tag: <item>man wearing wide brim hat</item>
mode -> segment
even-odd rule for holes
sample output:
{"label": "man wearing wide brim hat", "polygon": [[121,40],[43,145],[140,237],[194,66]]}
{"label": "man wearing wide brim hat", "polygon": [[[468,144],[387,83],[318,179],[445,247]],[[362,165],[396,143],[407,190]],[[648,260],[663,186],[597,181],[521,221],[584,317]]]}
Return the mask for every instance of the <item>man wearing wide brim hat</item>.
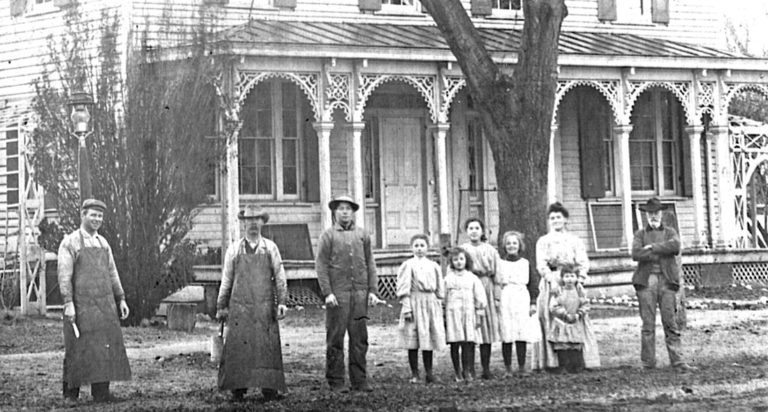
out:
{"label": "man wearing wide brim hat", "polygon": [[663,210],[667,207],[655,196],[638,208],[645,212],[648,224],[634,234],[632,249],[632,257],[638,264],[632,279],[637,294],[642,325],[641,342],[641,361],[644,368],[651,369],[656,366],[655,351],[656,306],[660,308],[665,337],[665,341],[671,365],[677,370],[683,372],[695,370],[684,361],[681,340],[681,327],[676,316],[677,308],[677,295],[681,285],[682,266],[680,257],[681,245],[679,236],[674,229],[663,224],[662,219]]}
{"label": "man wearing wide brim hat", "polygon": [[261,235],[262,226],[269,221],[269,214],[261,208],[251,205],[239,213],[238,217],[245,225],[245,236],[227,249],[224,260],[221,284],[217,301],[217,319],[227,322],[223,349],[219,367],[218,385],[221,390],[231,390],[234,400],[242,400],[248,388],[260,388],[265,401],[279,398],[279,392],[286,392],[278,321],[286,315],[287,283],[280,253],[276,244]]}
{"label": "man wearing wide brim hat", "polygon": [[79,398],[80,386],[90,384],[92,397],[98,402],[107,402],[115,399],[109,392],[110,381],[130,380],[131,374],[115,305],[118,301],[120,319],[127,319],[129,310],[110,246],[98,232],[106,209],[106,203],[95,199],[86,199],[81,206],[81,227],[63,238],[58,251],[58,283],[64,303],[64,331],[65,351],[63,381],[63,394],[66,399],[73,402]]}
{"label": "man wearing wide brim hat", "polygon": [[349,377],[352,390],[370,392],[372,388],[367,380],[366,357],[368,347],[367,336],[367,305],[374,305],[381,302],[377,296],[378,279],[369,234],[355,225],[354,214],[360,207],[349,195],[341,195],[332,199],[328,205],[332,213],[333,225],[322,234],[318,242],[316,269],[320,289],[326,305],[326,378],[331,391],[346,391],[344,380],[344,336],[349,333]]}

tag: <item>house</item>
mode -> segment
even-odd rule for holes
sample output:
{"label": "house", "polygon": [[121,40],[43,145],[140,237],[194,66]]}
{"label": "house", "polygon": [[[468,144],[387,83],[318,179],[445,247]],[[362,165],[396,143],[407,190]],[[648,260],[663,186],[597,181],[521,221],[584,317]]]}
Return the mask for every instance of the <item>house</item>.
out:
{"label": "house", "polygon": [[[215,19],[217,47],[233,56],[229,91],[237,98],[241,129],[229,153],[238,153],[238,179],[225,175],[210,186],[213,203],[203,206],[191,237],[212,247],[220,246],[230,236],[234,211],[246,203],[259,203],[270,212],[273,222],[306,224],[313,243],[331,220],[326,204],[333,194],[350,193],[364,207],[358,222],[371,231],[385,275],[392,275],[413,233],[429,233],[434,243],[461,241],[460,224],[471,215],[487,220],[493,240],[500,230],[497,217],[496,180],[516,177],[494,175],[493,160],[458,65],[428,14],[424,13],[417,0],[245,0],[103,1],[83,0],[80,5],[88,13],[108,9],[120,16],[122,48],[155,47],[168,50],[180,45],[163,43],[163,35],[138,41],[137,32],[164,30],[157,22],[172,15],[176,25],[193,24],[187,16],[200,12]],[[566,0],[569,12],[562,25],[555,116],[552,123],[549,198],[563,202],[571,212],[569,228],[587,244],[593,267],[589,284],[598,293],[622,293],[628,289],[632,264],[627,252],[634,231],[644,223],[637,206],[653,195],[672,207],[666,218],[679,229],[685,246],[684,275],[687,282],[767,280],[768,258],[755,236],[766,228],[754,211],[765,208],[750,193],[753,175],[768,158],[767,140],[729,129],[729,103],[744,89],[768,95],[768,60],[744,57],[725,51],[717,0]],[[72,0],[14,0],[0,3],[0,163],[4,188],[0,203],[9,207],[18,202],[19,182],[16,142],[23,134],[33,92],[29,84],[39,72],[46,36],[61,30],[63,10],[74,5]],[[512,70],[524,17],[519,0],[463,0],[494,58],[506,70]]]}

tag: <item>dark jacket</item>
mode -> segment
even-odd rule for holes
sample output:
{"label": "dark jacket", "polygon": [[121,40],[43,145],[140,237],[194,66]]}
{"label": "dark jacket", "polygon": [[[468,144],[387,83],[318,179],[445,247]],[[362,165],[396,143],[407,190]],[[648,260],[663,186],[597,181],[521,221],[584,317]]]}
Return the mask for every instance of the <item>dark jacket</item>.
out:
{"label": "dark jacket", "polygon": [[318,249],[315,266],[318,278],[318,282],[323,298],[334,292],[365,290],[377,295],[378,281],[374,259],[372,254],[370,237],[364,229],[358,228],[352,223],[347,230],[335,222],[332,227],[326,230],[321,236],[318,243]]}
{"label": "dark jacket", "polygon": [[[632,260],[639,262],[632,279],[634,287],[647,287],[653,264],[657,261],[668,284],[674,289],[680,288],[682,267],[680,253],[681,249],[680,238],[675,230],[662,225],[663,236],[659,236],[664,240],[653,242],[652,239],[658,235],[649,225],[635,233],[632,248]],[[652,245],[652,249],[643,249],[648,244]]]}

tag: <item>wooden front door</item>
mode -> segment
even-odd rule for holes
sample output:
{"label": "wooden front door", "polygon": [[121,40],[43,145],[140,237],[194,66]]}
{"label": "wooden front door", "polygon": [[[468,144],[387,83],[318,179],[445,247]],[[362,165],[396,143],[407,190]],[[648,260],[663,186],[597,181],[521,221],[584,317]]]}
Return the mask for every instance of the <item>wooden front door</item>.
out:
{"label": "wooden front door", "polygon": [[382,201],[382,217],[383,235],[385,246],[408,245],[412,236],[424,232],[424,221],[422,155],[422,126],[420,118],[410,117],[385,117],[380,120],[381,174],[383,192]]}

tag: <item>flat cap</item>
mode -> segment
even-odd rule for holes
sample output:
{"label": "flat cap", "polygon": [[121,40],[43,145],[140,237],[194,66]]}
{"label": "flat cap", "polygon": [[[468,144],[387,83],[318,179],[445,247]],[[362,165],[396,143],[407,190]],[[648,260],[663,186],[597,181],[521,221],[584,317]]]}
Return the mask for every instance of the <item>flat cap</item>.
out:
{"label": "flat cap", "polygon": [[83,203],[81,208],[82,212],[88,209],[97,209],[101,211],[102,212],[106,211],[106,204],[100,200],[94,199],[90,198],[92,199],[86,199]]}

